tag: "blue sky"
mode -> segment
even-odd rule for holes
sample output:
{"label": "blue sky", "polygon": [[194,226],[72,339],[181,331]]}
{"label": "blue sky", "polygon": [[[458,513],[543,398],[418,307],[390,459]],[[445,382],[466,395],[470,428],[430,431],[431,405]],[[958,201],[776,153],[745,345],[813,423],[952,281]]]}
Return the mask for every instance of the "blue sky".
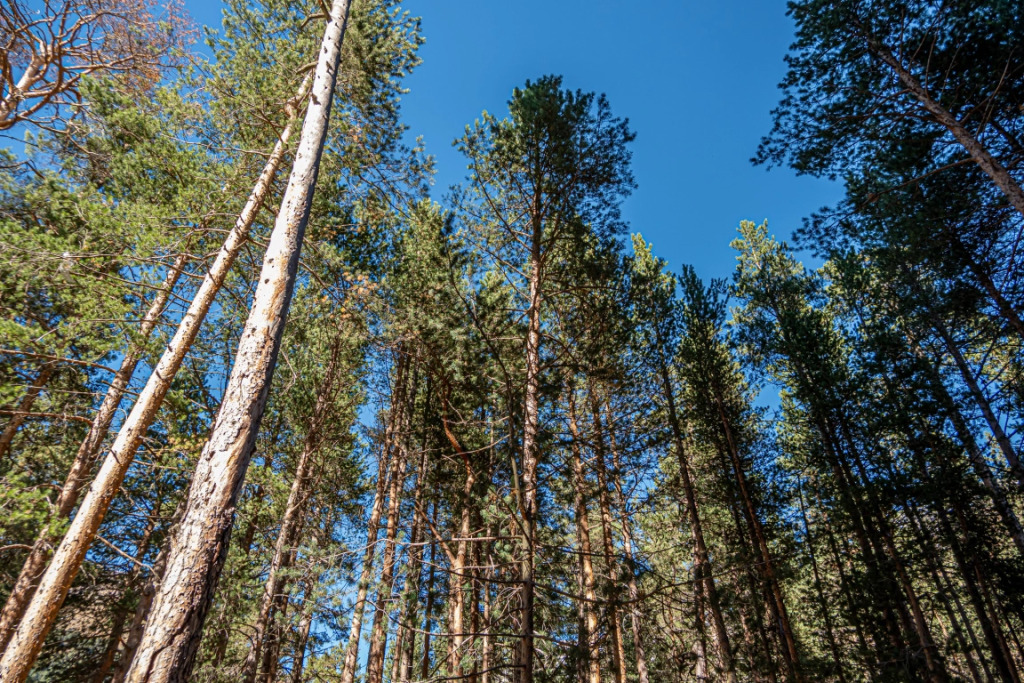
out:
{"label": "blue sky", "polygon": [[[436,157],[438,173],[433,195],[440,202],[447,187],[465,177],[465,162],[450,144],[484,110],[501,115],[513,87],[544,74],[561,74],[567,87],[606,93],[616,115],[628,117],[638,137],[633,146],[633,169],[639,187],[623,208],[633,232],[641,232],[675,271],[681,263],[692,263],[703,277],[725,277],[731,274],[736,258],[729,245],[740,219],[768,220],[771,231],[783,239],[811,212],[840,198],[840,187],[827,181],[797,176],[787,169],[754,168],[749,161],[760,138],[770,127],[770,112],[778,100],[777,84],[784,74],[783,57],[794,33],[783,0],[717,0],[713,2],[649,0],[627,3],[604,0],[519,0],[406,0],[406,9],[421,17],[426,42],[421,49],[422,64],[407,81],[404,115],[411,136],[423,135],[428,151]],[[220,2],[187,0],[187,7],[198,22],[219,25]]]}

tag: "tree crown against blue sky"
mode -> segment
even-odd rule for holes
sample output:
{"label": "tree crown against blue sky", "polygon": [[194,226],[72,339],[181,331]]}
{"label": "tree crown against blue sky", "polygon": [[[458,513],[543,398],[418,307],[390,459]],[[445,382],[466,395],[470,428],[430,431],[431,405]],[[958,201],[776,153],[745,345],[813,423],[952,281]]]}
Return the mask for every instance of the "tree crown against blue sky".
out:
{"label": "tree crown against blue sky", "polygon": [[[422,136],[428,153],[437,158],[433,198],[442,202],[448,187],[465,179],[465,160],[451,143],[485,110],[503,117],[513,88],[545,74],[561,74],[566,87],[607,94],[614,114],[628,118],[637,138],[633,145],[633,169],[639,187],[622,207],[631,232],[641,232],[674,270],[690,262],[701,277],[729,277],[735,265],[735,253],[729,245],[741,220],[768,221],[771,232],[784,239],[812,212],[841,198],[840,185],[778,168],[768,171],[749,162],[761,137],[769,131],[785,67],[783,57],[794,33],[783,1],[722,0],[716,3],[648,1],[626,4],[604,0],[552,0],[511,3],[474,0],[408,0],[406,10],[422,18],[425,43],[419,52],[423,62],[406,81],[409,91],[402,105],[410,139]],[[187,0],[186,7],[198,24],[219,27],[221,2],[206,0]]]}

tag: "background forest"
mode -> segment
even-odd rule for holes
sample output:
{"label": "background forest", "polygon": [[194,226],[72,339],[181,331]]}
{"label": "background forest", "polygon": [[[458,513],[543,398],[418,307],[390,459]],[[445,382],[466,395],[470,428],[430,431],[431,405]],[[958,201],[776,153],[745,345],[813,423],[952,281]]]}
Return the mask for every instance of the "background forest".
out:
{"label": "background forest", "polygon": [[0,15],[0,681],[399,682],[543,683],[1021,681],[1024,676],[1024,322],[1024,104],[1024,4],[1010,0],[791,0],[795,34],[772,118],[752,163],[836,181],[841,198],[807,218],[787,245],[760,222],[705,226],[704,240],[732,241],[737,266],[730,278],[702,280],[692,265],[667,263],[622,212],[633,190],[631,103],[572,88],[572,75],[523,74],[500,110],[480,113],[454,142],[466,176],[446,192],[434,190],[435,159],[404,123],[402,105],[424,41],[422,24],[395,0],[227,0],[218,30],[199,29],[179,2],[156,0],[5,0]]}

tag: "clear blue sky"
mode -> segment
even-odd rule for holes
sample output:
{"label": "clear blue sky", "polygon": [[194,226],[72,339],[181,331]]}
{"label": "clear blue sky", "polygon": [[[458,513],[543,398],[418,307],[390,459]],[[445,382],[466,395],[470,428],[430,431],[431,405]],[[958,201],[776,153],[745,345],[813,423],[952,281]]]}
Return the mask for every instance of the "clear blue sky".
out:
{"label": "clear blue sky", "polygon": [[[639,187],[623,208],[633,232],[641,232],[676,271],[681,263],[692,263],[703,277],[726,277],[733,271],[735,255],[728,246],[741,219],[768,220],[771,231],[783,239],[812,211],[839,199],[839,186],[777,168],[769,172],[748,163],[761,136],[770,130],[770,112],[778,100],[777,84],[784,73],[783,57],[794,33],[783,0],[641,1],[628,3],[605,0],[406,0],[406,9],[421,17],[426,44],[421,48],[422,64],[407,81],[404,115],[411,136],[422,135],[439,168],[433,195],[440,201],[448,186],[465,177],[465,162],[450,144],[484,109],[502,115],[513,87],[544,74],[562,74],[567,87],[606,93],[616,115],[628,117],[638,137],[633,146],[633,168]],[[219,25],[219,1],[189,0],[185,3],[197,22]]]}

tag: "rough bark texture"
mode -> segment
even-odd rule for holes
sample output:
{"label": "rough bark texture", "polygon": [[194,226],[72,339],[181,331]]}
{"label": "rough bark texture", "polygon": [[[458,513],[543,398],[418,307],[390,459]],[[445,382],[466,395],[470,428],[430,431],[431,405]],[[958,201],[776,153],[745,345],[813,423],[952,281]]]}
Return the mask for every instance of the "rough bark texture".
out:
{"label": "rough bark texture", "polygon": [[151,683],[187,680],[199,645],[202,627],[226,556],[237,497],[250,459],[265,404],[294,284],[302,242],[311,206],[331,108],[348,10],[348,0],[334,0],[314,75],[312,90],[293,167],[268,246],[250,314],[242,334],[231,375],[210,437],[203,449],[191,485],[183,518],[172,540],[166,570],[128,678],[133,683]]}
{"label": "rough bark texture", "polygon": [[[292,117],[278,140],[249,198],[167,347],[125,421],[54,557],[0,662],[0,680],[24,681],[34,661],[92,541],[134,458],[135,453],[153,420],[173,380],[233,262],[246,240],[257,215],[267,196],[290,137],[297,99],[288,105]],[[303,83],[298,99],[302,99],[308,90],[308,83]]]}

